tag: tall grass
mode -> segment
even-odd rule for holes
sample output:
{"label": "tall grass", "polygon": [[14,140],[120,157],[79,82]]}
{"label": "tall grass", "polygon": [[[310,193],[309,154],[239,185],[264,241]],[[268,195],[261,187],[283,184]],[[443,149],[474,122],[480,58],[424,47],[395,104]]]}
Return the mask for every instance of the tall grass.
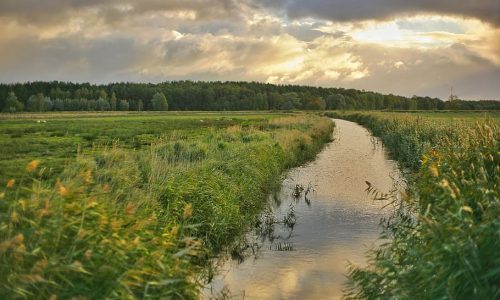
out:
{"label": "tall grass", "polygon": [[[57,180],[45,179],[43,161],[34,160],[26,168],[24,177],[11,179],[0,192],[0,298],[54,299],[59,298],[141,298],[192,299],[198,297],[204,273],[213,256],[243,233],[264,206],[267,193],[278,184],[285,168],[299,164],[305,159],[313,157],[331,136],[332,124],[329,120],[311,116],[292,116],[282,125],[277,124],[213,129],[208,133],[189,139],[181,133],[173,132],[140,151],[111,146],[107,149],[80,155],[75,162],[68,164]],[[299,124],[292,130],[287,127],[292,124]]]}
{"label": "tall grass", "polygon": [[415,299],[500,299],[500,293],[500,182],[500,127],[495,123],[486,120],[476,124],[454,124],[413,117],[394,117],[390,118],[376,117],[364,114],[345,114],[337,116],[362,123],[383,139],[384,144],[403,165],[414,172],[409,178],[410,186],[409,192],[394,215],[384,223],[384,236],[392,240],[369,253],[369,265],[365,268],[350,266],[348,288],[345,297],[356,299],[376,299],[380,298]]}

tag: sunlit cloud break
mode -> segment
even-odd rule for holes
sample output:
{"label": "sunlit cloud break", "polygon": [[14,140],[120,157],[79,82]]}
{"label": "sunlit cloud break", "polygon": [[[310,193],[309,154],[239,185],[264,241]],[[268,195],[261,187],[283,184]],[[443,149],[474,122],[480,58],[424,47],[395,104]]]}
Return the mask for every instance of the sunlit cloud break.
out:
{"label": "sunlit cloud break", "polygon": [[434,2],[424,1],[418,5],[408,1],[395,4],[388,0],[366,1],[326,1],[317,0],[306,2],[293,1],[233,0],[141,1],[64,1],[60,0],[24,1],[5,0],[0,5],[0,82],[10,82],[42,80],[83,81],[98,83],[117,81],[159,82],[167,80],[251,80],[283,84],[299,84],[361,88],[410,96],[414,94],[445,98],[453,85],[460,96],[472,99],[500,99],[500,20],[492,10],[500,11],[498,1],[481,1],[474,4],[451,1]]}

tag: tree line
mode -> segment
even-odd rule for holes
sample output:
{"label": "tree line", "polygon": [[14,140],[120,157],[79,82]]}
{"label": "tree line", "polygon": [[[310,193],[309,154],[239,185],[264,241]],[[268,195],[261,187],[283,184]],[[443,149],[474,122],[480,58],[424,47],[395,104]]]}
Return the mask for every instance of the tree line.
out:
{"label": "tree line", "polygon": [[260,110],[376,110],[500,110],[500,101],[470,101],[460,100],[455,97],[449,102],[436,98],[412,96],[408,97],[353,89],[331,88],[291,85],[277,85],[254,82],[200,82],[186,81],[166,82],[157,84],[143,83],[115,83],[103,85],[93,85],[88,83],[54,82],[34,82],[10,84],[0,84],[0,109],[4,112],[15,112],[28,111],[32,112],[55,111],[161,111],[171,110],[178,111],[219,111]]}

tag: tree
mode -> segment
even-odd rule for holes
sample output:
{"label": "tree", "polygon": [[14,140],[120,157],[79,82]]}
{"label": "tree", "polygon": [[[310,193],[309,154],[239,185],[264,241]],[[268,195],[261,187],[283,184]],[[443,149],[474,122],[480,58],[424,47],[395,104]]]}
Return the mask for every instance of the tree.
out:
{"label": "tree", "polygon": [[168,103],[166,98],[164,94],[160,92],[154,95],[151,101],[152,109],[152,110],[157,111],[167,111],[168,109]]}
{"label": "tree", "polygon": [[109,111],[110,109],[110,103],[106,100],[102,98],[99,98],[96,103],[96,110],[101,111]]}
{"label": "tree", "polygon": [[119,105],[119,110],[122,111],[128,111],[129,109],[129,102],[126,100],[120,100]]}
{"label": "tree", "polygon": [[51,111],[53,108],[53,103],[50,98],[51,97],[44,97],[43,101],[43,105],[41,107],[41,111]]}
{"label": "tree", "polygon": [[295,92],[291,92],[282,95],[284,100],[284,101],[281,105],[280,109],[285,110],[298,109],[302,108],[302,104],[300,99],[297,93]]}
{"label": "tree", "polygon": [[16,112],[20,112],[24,109],[24,105],[17,99],[17,97],[14,92],[10,92],[7,97],[2,111],[5,112],[10,112],[12,113]]}
{"label": "tree", "polygon": [[45,111],[45,98],[43,94],[42,93],[38,93],[35,95],[30,96],[30,97],[27,102],[27,110],[31,112],[36,112]]}
{"label": "tree", "polygon": [[341,109],[345,109],[346,105],[345,97],[341,94],[332,94],[334,95],[329,95],[326,100],[326,108],[329,109],[337,110]]}
{"label": "tree", "polygon": [[306,103],[304,106],[305,109],[314,110],[324,110],[326,107],[326,103],[324,99],[322,97],[318,96],[310,96],[306,102]]}
{"label": "tree", "polygon": [[117,109],[117,100],[115,92],[113,90],[113,92],[110,99],[110,108],[112,111],[116,111]]}
{"label": "tree", "polygon": [[98,98],[101,98],[107,100],[108,96],[107,92],[103,89],[102,89],[100,90],[99,90],[98,94]]}
{"label": "tree", "polygon": [[53,102],[53,110],[58,111],[64,111],[65,109],[65,104],[63,100],[59,99],[55,99]]}

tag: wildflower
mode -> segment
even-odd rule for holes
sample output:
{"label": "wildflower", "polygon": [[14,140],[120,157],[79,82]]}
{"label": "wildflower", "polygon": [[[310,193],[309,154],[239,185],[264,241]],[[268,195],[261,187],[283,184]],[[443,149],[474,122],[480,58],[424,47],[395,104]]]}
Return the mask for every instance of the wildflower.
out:
{"label": "wildflower", "polygon": [[103,192],[107,193],[108,192],[112,189],[111,188],[109,184],[107,183],[105,184],[103,184],[102,187]]}
{"label": "wildflower", "polygon": [[439,175],[439,172],[436,166],[437,165],[432,164],[429,168],[430,171],[433,176],[436,177]]}
{"label": "wildflower", "polygon": [[19,218],[17,212],[15,211],[14,210],[11,214],[10,219],[12,223],[17,223],[19,222]]}
{"label": "wildflower", "polygon": [[92,171],[90,170],[86,171],[82,174],[82,176],[83,178],[85,183],[88,184],[90,184],[92,181]]}
{"label": "wildflower", "polygon": [[178,226],[174,226],[171,230],[170,234],[175,237],[177,234],[179,229]]}
{"label": "wildflower", "polygon": [[90,250],[86,250],[84,254],[84,258],[87,260],[90,260],[92,256],[93,253],[92,250],[88,249]]}
{"label": "wildflower", "polygon": [[6,187],[8,188],[12,188],[15,184],[15,179],[10,179],[7,183]]}
{"label": "wildflower", "polygon": [[32,161],[28,164],[26,168],[29,173],[33,172],[37,168],[39,164],[39,160],[34,160]]}
{"label": "wildflower", "polygon": [[469,213],[473,213],[473,211],[471,207],[469,206],[462,206],[462,210]]}
{"label": "wildflower", "polygon": [[87,202],[87,206],[86,207],[87,209],[95,207],[98,204],[95,197],[91,197]]}
{"label": "wildflower", "polygon": [[21,244],[24,240],[24,236],[23,234],[19,234],[15,236],[12,241],[13,244],[17,245]]}
{"label": "wildflower", "polygon": [[192,215],[193,211],[193,207],[192,203],[188,203],[185,207],[184,209],[183,218],[186,219],[190,218]]}
{"label": "wildflower", "polygon": [[81,228],[80,228],[77,234],[77,238],[80,240],[84,238],[87,234],[85,230]]}
{"label": "wildflower", "polygon": [[101,216],[99,219],[99,228],[101,231],[104,230],[109,223],[108,218],[105,216]]}
{"label": "wildflower", "polygon": [[62,185],[59,181],[56,185],[57,189],[58,192],[61,197],[64,197],[68,195],[68,189]]}
{"label": "wildflower", "polygon": [[24,254],[26,252],[26,248],[24,244],[23,243],[21,244],[17,247],[16,252],[19,254]]}
{"label": "wildflower", "polygon": [[449,187],[449,183],[448,180],[444,179],[440,182],[440,186],[444,188],[445,188]]}
{"label": "wildflower", "polygon": [[19,205],[23,211],[26,209],[26,201],[24,200],[20,200],[18,201]]}
{"label": "wildflower", "polygon": [[42,259],[36,262],[32,269],[32,272],[36,274],[42,273],[47,266],[48,264],[48,260],[45,258]]}
{"label": "wildflower", "polygon": [[134,214],[136,210],[135,206],[131,203],[128,203],[126,208],[125,209],[125,213],[126,215],[130,215]]}
{"label": "wildflower", "polygon": [[113,220],[112,220],[110,224],[111,228],[113,231],[117,231],[121,229],[122,223],[122,221],[117,219]]}

